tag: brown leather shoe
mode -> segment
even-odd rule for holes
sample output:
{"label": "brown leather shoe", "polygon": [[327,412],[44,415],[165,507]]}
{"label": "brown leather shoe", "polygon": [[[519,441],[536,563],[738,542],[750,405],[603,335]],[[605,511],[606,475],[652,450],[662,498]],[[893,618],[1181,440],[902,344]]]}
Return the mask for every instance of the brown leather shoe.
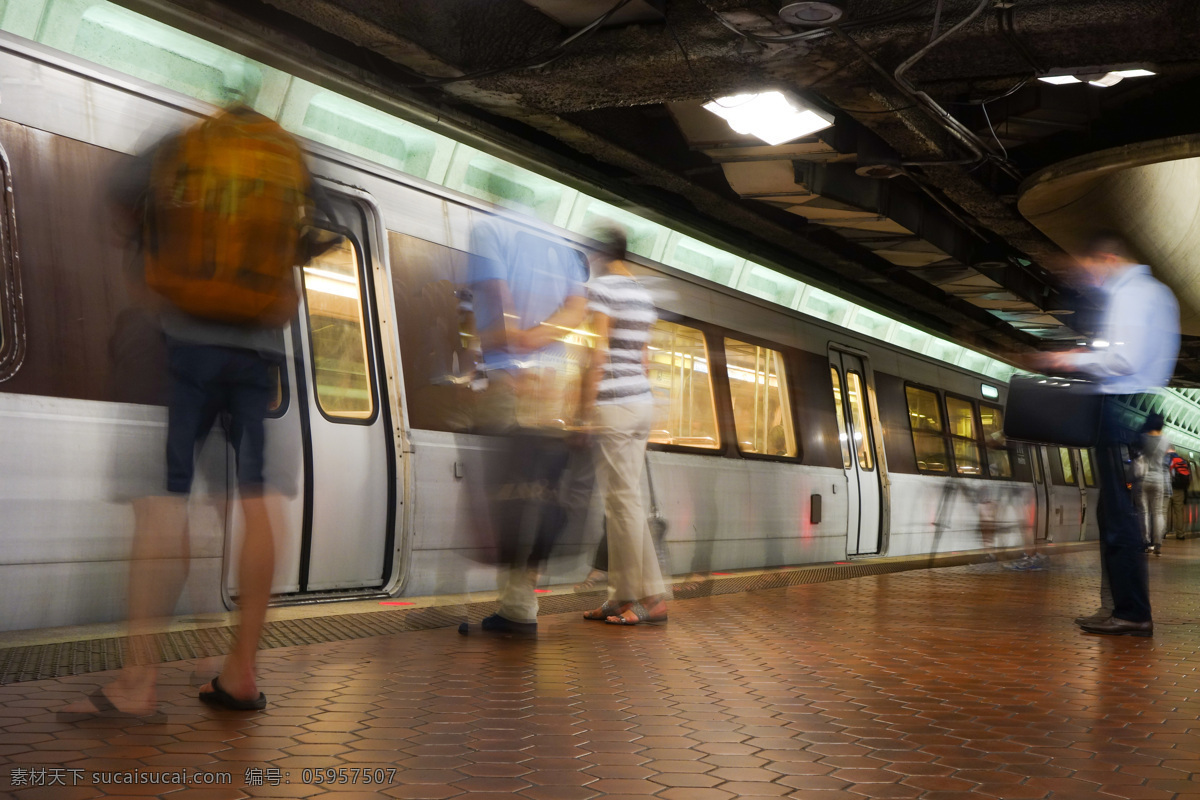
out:
{"label": "brown leather shoe", "polygon": [[1134,622],[1111,617],[1107,621],[1093,624],[1085,624],[1081,626],[1084,632],[1095,634],[1110,635],[1127,635],[1143,637],[1151,637],[1153,633],[1153,621]]}
{"label": "brown leather shoe", "polygon": [[1081,616],[1074,619],[1075,624],[1081,626],[1101,623],[1106,621],[1111,618],[1112,614],[1111,610],[1103,608],[1099,608],[1094,614],[1087,616]]}

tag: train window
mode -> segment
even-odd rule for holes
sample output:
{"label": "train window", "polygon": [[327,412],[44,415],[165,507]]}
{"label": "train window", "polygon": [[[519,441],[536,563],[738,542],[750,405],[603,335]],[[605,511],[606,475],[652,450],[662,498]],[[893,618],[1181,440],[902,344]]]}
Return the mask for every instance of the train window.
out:
{"label": "train window", "polygon": [[842,456],[844,469],[849,470],[852,466],[849,445],[849,437],[846,425],[842,394],[840,375],[836,368],[830,366],[837,421],[839,432],[839,440]]}
{"label": "train window", "polygon": [[857,456],[860,469],[869,471],[874,469],[873,458],[873,449],[870,438],[870,430],[866,417],[866,405],[867,401],[864,382],[858,372],[852,371],[847,371],[846,379],[847,387],[847,399],[854,431],[854,442],[857,452]]}
{"label": "train window", "polygon": [[1074,486],[1076,482],[1071,454],[1068,448],[1056,448],[1059,463],[1064,484]]}
{"label": "train window", "polygon": [[981,403],[979,407],[981,425],[987,458],[988,476],[994,478],[1013,478],[1012,455],[1003,434],[1003,410]]}
{"label": "train window", "polygon": [[14,374],[24,359],[25,342],[23,324],[21,283],[15,238],[16,225],[10,166],[6,153],[0,147],[0,242],[0,380],[5,380]]}
{"label": "train window", "polygon": [[1030,461],[1032,468],[1034,482],[1042,485],[1043,481],[1040,454],[1040,448],[1035,446],[1029,447]]}
{"label": "train window", "polygon": [[906,386],[906,394],[915,453],[919,471],[947,474],[949,459],[946,440],[943,435],[943,427],[939,401],[937,393],[911,386]]}
{"label": "train window", "polygon": [[946,397],[946,404],[949,431],[955,459],[957,475],[979,476],[983,474],[980,452],[975,421],[974,407],[972,402],[954,397]]}
{"label": "train window", "polygon": [[1090,488],[1094,488],[1096,484],[1093,471],[1091,454],[1089,450],[1079,450],[1081,470],[1083,475],[1085,485]]}
{"label": "train window", "polygon": [[740,452],[780,456],[796,456],[796,444],[786,371],[782,352],[727,338],[724,342],[727,372],[732,400],[735,432]]}
{"label": "train window", "polygon": [[267,412],[267,416],[273,418],[281,418],[287,411],[287,391],[283,369],[277,365],[271,367],[270,374],[275,387]]}
{"label": "train window", "polygon": [[319,405],[325,415],[333,419],[366,420],[374,415],[374,400],[369,365],[365,315],[359,276],[359,255],[356,245],[347,237],[337,246],[316,258],[303,268],[304,290],[312,355],[314,391]]}
{"label": "train window", "polygon": [[709,360],[704,335],[700,330],[670,321],[658,320],[653,327],[649,347],[649,377],[656,400],[655,415],[649,441],[659,444],[718,450],[720,445],[715,404],[709,370]]}

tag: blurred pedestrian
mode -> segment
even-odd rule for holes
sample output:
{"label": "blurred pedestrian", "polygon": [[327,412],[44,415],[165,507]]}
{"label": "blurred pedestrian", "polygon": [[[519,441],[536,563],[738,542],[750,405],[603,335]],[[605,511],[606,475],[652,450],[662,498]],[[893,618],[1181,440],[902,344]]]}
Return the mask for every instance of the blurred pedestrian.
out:
{"label": "blurred pedestrian", "polygon": [[1137,480],[1135,487],[1137,504],[1143,520],[1143,540],[1148,551],[1160,556],[1166,524],[1166,514],[1171,488],[1167,457],[1168,442],[1162,431],[1164,420],[1162,414],[1155,412],[1150,415],[1143,427],[1137,461]]}
{"label": "blurred pedestrian", "polygon": [[[256,684],[256,652],[270,597],[275,547],[271,518],[278,513],[279,495],[264,482],[264,418],[278,388],[275,370],[284,360],[283,329],[299,311],[294,268],[338,241],[336,236],[312,227],[319,198],[297,142],[276,123],[237,101],[232,106],[180,133],[168,136],[116,177],[115,200],[136,224],[145,284],[160,296],[161,333],[165,336],[168,415],[165,486],[137,502],[130,584],[130,626],[136,635],[151,617],[172,612],[187,571],[189,548],[187,521],[197,451],[220,414],[229,417],[228,436],[236,454],[239,495],[245,530],[239,565],[240,628],[219,675],[200,690],[201,701],[230,710],[263,709],[267,700]],[[144,646],[135,648],[131,663],[118,679],[66,712],[145,714],[157,707],[155,659]],[[181,570],[162,570],[163,559],[179,564]]]}
{"label": "blurred pedestrian", "polygon": [[1171,484],[1170,492],[1168,496],[1169,508],[1169,530],[1178,540],[1187,537],[1189,525],[1186,510],[1186,500],[1191,478],[1189,461],[1178,454],[1174,446],[1169,446],[1166,455],[1167,467]]}
{"label": "blurred pedestrian", "polygon": [[647,368],[649,338],[657,315],[651,294],[635,280],[626,262],[626,238],[624,232],[614,227],[601,230],[596,237],[602,248],[593,259],[594,278],[588,285],[588,306],[597,340],[592,364],[586,380],[581,415],[591,431],[595,456],[596,484],[604,502],[608,548],[608,600],[601,607],[585,613],[584,618],[627,626],[667,620],[665,586],[644,506],[641,486],[645,465],[645,454],[655,408]]}
{"label": "blurred pedestrian", "polygon": [[[544,238],[499,218],[489,216],[473,227],[468,273],[475,323],[482,349],[483,367],[475,430],[495,437],[484,487],[490,511],[490,532],[499,570],[499,610],[480,622],[483,632],[536,636],[538,607],[535,589],[539,569],[567,521],[560,490],[570,456],[565,420],[573,418],[578,407],[579,384],[570,380],[571,367],[562,339],[582,323],[586,310],[587,267],[579,251]],[[461,624],[460,633],[470,633],[469,624]]]}
{"label": "blurred pedestrian", "polygon": [[1097,457],[1100,497],[1098,517],[1102,568],[1107,572],[1113,600],[1112,612],[1105,619],[1106,609],[1076,620],[1086,632],[1094,634],[1152,636],[1153,628],[1141,523],[1125,469],[1130,446],[1135,443],[1143,420],[1131,413],[1142,394],[1165,386],[1172,375],[1180,341],[1178,304],[1170,289],[1152,277],[1149,267],[1135,262],[1123,238],[1111,232],[1094,236],[1079,263],[1084,280],[1097,288],[1102,299],[1103,319],[1100,336],[1091,349],[1044,355],[1034,360],[1035,367],[1045,372],[1075,372],[1091,376],[1104,399]]}

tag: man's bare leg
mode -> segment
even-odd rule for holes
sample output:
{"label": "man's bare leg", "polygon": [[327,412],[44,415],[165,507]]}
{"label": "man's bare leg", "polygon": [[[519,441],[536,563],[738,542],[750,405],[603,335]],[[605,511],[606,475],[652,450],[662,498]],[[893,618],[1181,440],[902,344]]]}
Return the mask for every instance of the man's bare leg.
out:
{"label": "man's bare leg", "polygon": [[[218,679],[222,690],[238,700],[255,700],[259,694],[256,682],[256,654],[269,602],[275,564],[275,550],[272,516],[278,517],[279,496],[269,491],[253,495],[243,495],[241,503],[245,522],[245,532],[239,566],[239,588],[240,624],[233,648],[225,661]],[[210,683],[201,689],[201,693],[214,691]]]}
{"label": "man's bare leg", "polygon": [[[116,679],[101,690],[118,711],[140,715],[152,714],[157,706],[158,658],[150,641],[156,621],[172,614],[187,577],[190,565],[190,545],[187,523],[187,497],[177,495],[138,498],[133,501],[134,526],[130,558],[128,648],[124,668]],[[94,702],[89,698],[61,709],[67,712],[93,713],[99,711]]]}

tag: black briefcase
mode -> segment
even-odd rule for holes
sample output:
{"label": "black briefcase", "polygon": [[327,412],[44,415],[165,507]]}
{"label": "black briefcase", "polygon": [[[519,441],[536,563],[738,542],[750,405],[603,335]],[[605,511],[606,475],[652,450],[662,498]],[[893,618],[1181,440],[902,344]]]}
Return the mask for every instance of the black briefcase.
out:
{"label": "black briefcase", "polygon": [[1004,418],[1004,434],[1008,439],[1070,447],[1092,447],[1098,444],[1102,418],[1104,397],[1093,382],[1078,379],[1031,376],[1014,376],[1010,381]]}

